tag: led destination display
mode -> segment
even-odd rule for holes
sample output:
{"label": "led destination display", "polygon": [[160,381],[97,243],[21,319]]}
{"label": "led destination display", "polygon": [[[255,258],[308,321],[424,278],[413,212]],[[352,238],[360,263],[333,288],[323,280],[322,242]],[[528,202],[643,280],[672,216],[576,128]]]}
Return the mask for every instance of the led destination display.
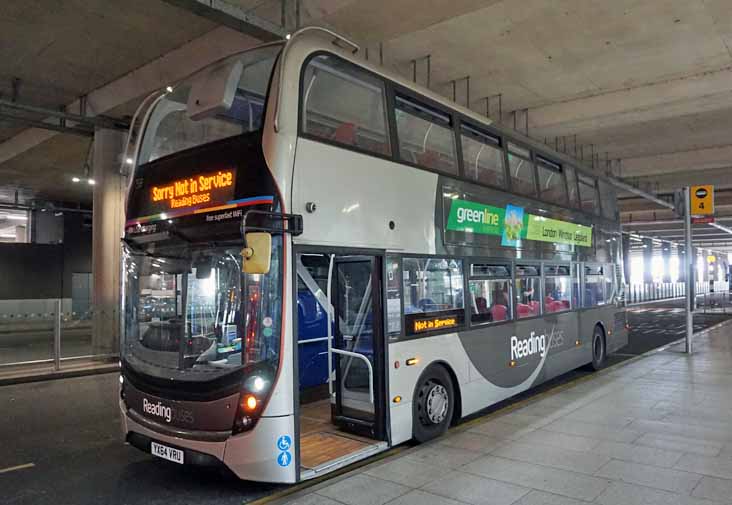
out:
{"label": "led destination display", "polygon": [[160,210],[170,210],[196,206],[206,204],[215,204],[225,202],[231,199],[233,195],[235,179],[235,172],[231,170],[221,170],[214,173],[199,175],[173,181],[164,185],[157,185],[150,188],[150,201]]}

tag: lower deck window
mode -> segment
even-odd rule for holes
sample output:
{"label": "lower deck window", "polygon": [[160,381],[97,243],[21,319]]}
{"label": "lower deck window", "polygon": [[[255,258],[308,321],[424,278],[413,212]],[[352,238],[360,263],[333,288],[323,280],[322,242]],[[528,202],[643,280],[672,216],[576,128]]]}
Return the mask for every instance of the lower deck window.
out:
{"label": "lower deck window", "polygon": [[570,309],[570,290],[572,285],[571,281],[571,277],[566,276],[557,276],[555,277],[546,277],[545,284],[544,309],[545,313],[551,313],[564,311]]}
{"label": "lower deck window", "polygon": [[541,292],[540,287],[540,277],[528,277],[526,278],[518,278],[516,281],[516,298],[517,302],[516,309],[517,319],[537,316],[541,314],[541,306],[539,298]]}
{"label": "lower deck window", "polygon": [[601,275],[585,275],[585,286],[583,300],[583,307],[592,307],[605,304],[604,294],[603,290],[604,286],[604,277]]}
{"label": "lower deck window", "polygon": [[462,325],[464,318],[463,283],[463,261],[447,258],[404,258],[402,265],[404,288],[404,308],[406,323],[406,334],[413,334],[439,330],[446,330]]}
{"label": "lower deck window", "polygon": [[471,300],[471,322],[474,324],[480,324],[503,321],[511,319],[511,305],[510,280],[471,280],[469,284]]}

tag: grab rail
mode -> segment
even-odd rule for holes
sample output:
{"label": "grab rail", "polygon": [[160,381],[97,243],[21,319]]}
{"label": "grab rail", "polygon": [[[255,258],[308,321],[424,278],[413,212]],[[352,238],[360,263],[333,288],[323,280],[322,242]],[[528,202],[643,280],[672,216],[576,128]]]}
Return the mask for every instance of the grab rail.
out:
{"label": "grab rail", "polygon": [[373,368],[370,362],[366,356],[362,354],[350,351],[335,348],[331,348],[331,352],[357,358],[362,360],[366,363],[369,373],[369,394],[370,402],[374,405],[374,396],[373,373]]}

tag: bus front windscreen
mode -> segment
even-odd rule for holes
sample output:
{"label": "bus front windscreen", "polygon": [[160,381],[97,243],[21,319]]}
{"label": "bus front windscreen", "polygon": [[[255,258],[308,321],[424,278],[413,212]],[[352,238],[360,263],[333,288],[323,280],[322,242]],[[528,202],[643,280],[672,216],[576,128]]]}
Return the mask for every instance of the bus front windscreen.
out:
{"label": "bus front windscreen", "polygon": [[129,248],[125,249],[125,290],[123,360],[136,371],[157,378],[199,382],[213,380],[232,372],[255,366],[260,375],[274,377],[279,362],[280,344],[279,316],[281,311],[281,286],[279,253],[281,239],[273,237],[271,270],[266,274],[244,274],[241,268],[241,247],[203,248],[182,245],[157,252],[136,252]]}

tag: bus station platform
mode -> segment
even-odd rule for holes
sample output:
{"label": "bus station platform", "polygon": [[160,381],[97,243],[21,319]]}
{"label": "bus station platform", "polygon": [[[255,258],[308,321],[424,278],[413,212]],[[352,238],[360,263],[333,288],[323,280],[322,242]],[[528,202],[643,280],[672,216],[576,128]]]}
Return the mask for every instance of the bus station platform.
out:
{"label": "bus station platform", "polygon": [[9,384],[0,387],[0,403],[7,414],[0,417],[0,429],[5,433],[0,478],[4,502],[16,505],[71,503],[83,505],[103,502],[109,505],[144,502],[155,496],[169,504],[240,504],[244,503],[345,504],[417,503],[426,504],[480,503],[529,505],[594,503],[607,504],[707,504],[732,503],[724,496],[732,496],[732,363],[731,314],[696,314],[696,353],[688,358],[678,344],[658,351],[683,336],[684,314],[677,306],[661,303],[633,307],[629,315],[631,326],[629,345],[609,357],[609,366],[597,374],[581,368],[479,414],[451,429],[446,437],[423,446],[402,445],[380,456],[378,461],[318,483],[307,483],[308,489],[244,482],[214,469],[178,466],[152,457],[122,443],[119,432],[118,373],[53,380]]}
{"label": "bus station platform", "polygon": [[732,502],[732,340],[728,323],[696,335],[694,355],[683,354],[683,343],[646,354],[548,390],[451,429],[447,436],[431,443],[398,451],[395,455],[272,503],[295,505],[412,505],[490,504],[495,505],[576,505],[582,504],[623,505],[671,504],[710,505]]}

